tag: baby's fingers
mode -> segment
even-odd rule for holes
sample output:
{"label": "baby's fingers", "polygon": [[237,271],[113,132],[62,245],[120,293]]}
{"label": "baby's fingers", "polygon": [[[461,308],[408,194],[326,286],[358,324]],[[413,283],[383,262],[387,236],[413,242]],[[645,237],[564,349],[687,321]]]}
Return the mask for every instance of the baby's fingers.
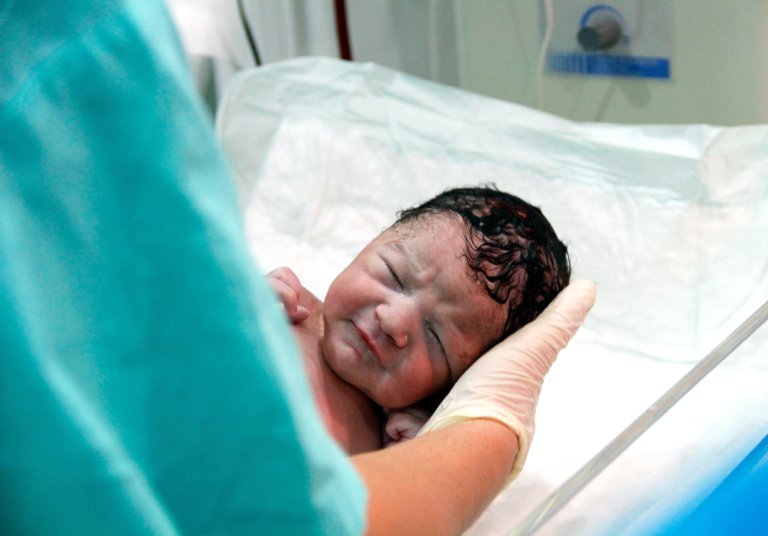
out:
{"label": "baby's fingers", "polygon": [[405,411],[395,411],[390,414],[385,426],[385,432],[387,437],[393,442],[398,442],[408,440],[416,436],[418,432],[427,420],[429,416],[427,412],[420,413]]}
{"label": "baby's fingers", "polygon": [[[267,274],[268,282],[282,303],[285,311],[289,319],[292,323],[299,323],[306,319],[309,315],[309,311],[306,307],[299,305],[300,292],[302,288],[300,284],[294,285],[290,278],[286,281],[285,273],[275,273],[284,270],[279,269]],[[292,276],[296,283],[298,283],[298,279]],[[285,269],[292,275],[294,274],[288,269]]]}
{"label": "baby's fingers", "polygon": [[294,272],[289,267],[280,267],[273,270],[267,274],[268,279],[281,281],[287,286],[293,289],[298,295],[302,288],[302,286],[300,281]]}

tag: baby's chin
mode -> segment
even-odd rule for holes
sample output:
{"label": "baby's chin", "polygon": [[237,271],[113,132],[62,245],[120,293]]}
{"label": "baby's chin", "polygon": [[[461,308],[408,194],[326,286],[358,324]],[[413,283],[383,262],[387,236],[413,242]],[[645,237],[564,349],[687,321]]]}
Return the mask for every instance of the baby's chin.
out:
{"label": "baby's chin", "polygon": [[320,313],[317,317],[317,333],[322,343],[325,339],[325,335],[328,330],[327,326],[328,322],[326,319],[325,313],[322,309]]}
{"label": "baby's chin", "polygon": [[404,397],[399,393],[375,392],[366,392],[367,396],[373,400],[377,404],[383,408],[388,409],[402,409],[416,404],[419,400],[412,397]]}
{"label": "baby's chin", "polygon": [[331,369],[335,371],[336,353],[335,353],[330,335],[330,331],[321,320],[320,329],[319,345],[322,357]]}
{"label": "baby's chin", "polygon": [[331,326],[331,325],[324,315],[321,315],[317,326],[321,355],[328,365],[339,375],[339,371],[335,371],[338,362],[341,359],[337,354],[335,345],[340,344],[339,341],[334,342],[334,333],[336,333]]}

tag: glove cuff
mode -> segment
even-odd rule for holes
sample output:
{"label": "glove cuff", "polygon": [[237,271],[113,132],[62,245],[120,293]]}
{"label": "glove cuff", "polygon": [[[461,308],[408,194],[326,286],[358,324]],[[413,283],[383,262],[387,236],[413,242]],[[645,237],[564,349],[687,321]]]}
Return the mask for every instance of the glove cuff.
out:
{"label": "glove cuff", "polygon": [[448,414],[444,414],[436,419],[430,419],[419,432],[417,436],[436,431],[461,422],[472,419],[488,419],[496,421],[510,428],[518,436],[518,450],[511,469],[505,481],[504,488],[508,486],[520,473],[526,460],[534,430],[533,424],[526,426],[513,415],[489,411],[487,407],[466,407],[460,409],[456,408]]}

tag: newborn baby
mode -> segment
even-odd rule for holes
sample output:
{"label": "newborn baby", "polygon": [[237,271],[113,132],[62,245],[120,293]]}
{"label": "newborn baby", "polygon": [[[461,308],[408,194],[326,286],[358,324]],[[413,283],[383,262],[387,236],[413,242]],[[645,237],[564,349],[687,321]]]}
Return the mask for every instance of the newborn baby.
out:
{"label": "newborn baby", "polygon": [[514,196],[490,187],[451,189],[414,208],[403,211],[397,221],[366,246],[332,283],[323,302],[306,290],[290,268],[280,268],[267,275],[293,324],[293,328],[318,408],[331,435],[351,454],[369,451],[414,436],[436,405],[468,367],[492,346],[536,317],[570,281],[568,251],[539,209]]}

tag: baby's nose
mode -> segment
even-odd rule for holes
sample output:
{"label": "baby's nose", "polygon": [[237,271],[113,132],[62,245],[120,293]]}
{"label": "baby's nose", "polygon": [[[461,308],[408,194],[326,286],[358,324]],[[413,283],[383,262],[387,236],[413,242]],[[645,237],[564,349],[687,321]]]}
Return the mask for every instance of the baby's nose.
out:
{"label": "baby's nose", "polygon": [[380,304],[375,310],[381,331],[388,337],[397,348],[403,349],[409,344],[411,333],[415,321],[414,312],[410,310],[409,304],[404,303],[388,304]]}
{"label": "baby's nose", "polygon": [[401,348],[401,349],[406,347],[408,343],[408,336],[405,332],[400,334],[395,334],[391,336],[392,339],[396,347]]}

